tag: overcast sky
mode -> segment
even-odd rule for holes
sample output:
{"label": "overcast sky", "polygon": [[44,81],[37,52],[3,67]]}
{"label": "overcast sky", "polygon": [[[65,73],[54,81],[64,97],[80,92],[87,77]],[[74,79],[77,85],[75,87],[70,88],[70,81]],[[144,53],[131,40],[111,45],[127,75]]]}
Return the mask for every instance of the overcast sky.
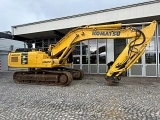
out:
{"label": "overcast sky", "polygon": [[68,16],[78,14],[89,12],[106,9],[123,6],[126,5],[143,2],[147,1],[151,1],[149,0],[0,0],[0,31],[11,31],[11,26],[22,24],[39,21],[44,20],[51,19]]}

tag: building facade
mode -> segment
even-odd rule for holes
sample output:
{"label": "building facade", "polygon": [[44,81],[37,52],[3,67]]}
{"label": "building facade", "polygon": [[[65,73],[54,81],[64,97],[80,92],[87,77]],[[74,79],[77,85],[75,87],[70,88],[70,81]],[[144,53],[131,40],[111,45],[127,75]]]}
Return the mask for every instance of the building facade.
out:
{"label": "building facade", "polygon": [[[48,49],[49,44],[54,44],[58,41],[70,30],[76,27],[84,25],[98,24],[121,23],[127,24],[130,23],[142,23],[135,27],[140,30],[142,27],[146,26],[145,22],[150,22],[154,20],[158,21],[157,29],[151,42],[147,47],[145,52],[143,55],[131,69],[125,73],[125,75],[132,76],[139,76],[156,77],[160,77],[160,18],[160,0],[153,0],[155,1],[150,1],[136,4],[108,9],[87,13],[76,15],[59,18],[31,23],[14,26],[12,26],[12,32],[15,38],[19,38],[19,40],[24,41],[27,39],[34,44],[36,48],[41,47],[44,51]],[[107,62],[114,61],[121,52],[128,42],[128,39],[93,39],[91,40],[87,40],[80,43],[76,45],[76,49],[73,53],[74,62],[73,60],[73,67],[82,69],[87,74],[105,74],[108,69]]]}

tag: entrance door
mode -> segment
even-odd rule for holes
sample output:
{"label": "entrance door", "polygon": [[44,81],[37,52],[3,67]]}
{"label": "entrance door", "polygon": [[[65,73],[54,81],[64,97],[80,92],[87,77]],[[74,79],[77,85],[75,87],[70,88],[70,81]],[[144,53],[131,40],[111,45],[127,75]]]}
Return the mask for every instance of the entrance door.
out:
{"label": "entrance door", "polygon": [[144,66],[145,76],[150,77],[156,77],[157,75],[157,60],[156,62],[157,58],[156,52],[152,51],[154,52],[146,52],[145,55],[145,62]]}
{"label": "entrance door", "polygon": [[143,56],[138,60],[137,61],[131,68],[131,70],[130,68],[128,72],[129,76],[134,76],[139,77],[144,76],[144,72],[143,68],[144,68],[142,63],[143,59]]}
{"label": "entrance door", "polygon": [[157,64],[158,66],[157,57],[158,59],[157,54],[155,41],[155,37],[153,37],[152,41],[150,43],[146,48],[146,51],[138,61],[133,65],[129,71],[129,76],[137,76],[156,77],[158,76],[157,71],[158,71],[158,67]]}
{"label": "entrance door", "polygon": [[89,70],[90,68],[89,72],[92,74],[97,74],[98,72],[98,57],[97,52],[98,54],[98,49],[96,48],[98,48],[97,44],[98,46],[97,41],[96,39],[94,40],[89,41],[89,52],[90,60],[89,58],[90,62],[89,60],[90,66]]}
{"label": "entrance door", "polygon": [[89,72],[92,74],[104,74],[106,71],[106,54],[107,56],[106,47],[106,39],[97,39],[89,41],[89,64],[90,64],[89,68]]}

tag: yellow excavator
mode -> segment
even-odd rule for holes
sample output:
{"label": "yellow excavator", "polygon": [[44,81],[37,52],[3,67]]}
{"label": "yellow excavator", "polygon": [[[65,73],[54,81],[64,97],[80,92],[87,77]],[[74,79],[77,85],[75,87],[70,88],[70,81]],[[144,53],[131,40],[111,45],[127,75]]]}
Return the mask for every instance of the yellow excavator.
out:
{"label": "yellow excavator", "polygon": [[131,68],[136,61],[142,56],[145,51],[146,46],[149,44],[154,34],[157,25],[157,21],[152,21],[146,26],[140,30],[137,29],[128,24],[124,25],[120,23],[118,24],[97,25],[85,26],[76,28],[72,30],[68,33],[59,41],[55,44],[50,44],[47,53],[39,50],[21,51],[13,51],[9,53],[8,58],[8,66],[15,68],[28,68],[28,71],[18,71],[14,73],[13,78],[16,83],[28,83],[54,85],[69,85],[73,79],[82,79],[84,75],[83,71],[78,69],[74,69],[70,67],[73,61],[72,57],[72,53],[74,50],[77,43],[87,40],[102,38],[109,39],[109,38],[113,39],[118,38],[125,38],[129,40],[129,42],[126,46],[122,52],[114,62],[106,73],[106,78],[108,85],[111,85],[119,83],[121,74]]}

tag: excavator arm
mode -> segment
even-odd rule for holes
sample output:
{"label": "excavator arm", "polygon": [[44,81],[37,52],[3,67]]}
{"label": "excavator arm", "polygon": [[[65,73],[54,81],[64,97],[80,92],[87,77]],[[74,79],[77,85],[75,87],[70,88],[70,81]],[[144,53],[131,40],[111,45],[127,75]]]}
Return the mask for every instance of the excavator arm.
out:
{"label": "excavator arm", "polygon": [[123,72],[129,69],[143,54],[147,45],[149,44],[154,34],[156,27],[156,21],[154,21],[148,26],[147,26],[140,30],[136,29],[133,27],[123,27],[123,25],[122,24],[104,25],[90,26],[80,27],[75,29],[71,31],[62,39],[55,45],[54,46],[50,45],[49,49],[52,53],[52,57],[54,58],[58,57],[56,56],[61,53],[61,55],[58,59],[60,63],[64,63],[63,59],[65,60],[67,59],[64,59],[67,54],[67,53],[71,53],[74,49],[75,44],[82,41],[87,40],[91,40],[97,38],[106,38],[104,39],[113,38],[111,39],[120,38],[124,38],[129,39],[129,42],[125,48],[116,60],[108,72],[107,71],[107,76],[113,76],[111,75],[118,76]]}
{"label": "excavator arm", "polygon": [[[64,71],[64,69],[68,71],[73,71],[65,68],[61,69],[62,66],[67,66],[71,65],[71,63],[68,59],[74,50],[77,43],[87,40],[97,39],[101,38],[102,39],[109,39],[124,38],[129,40],[129,42],[125,48],[115,61],[108,71],[106,73],[106,79],[110,81],[115,81],[120,78],[119,77],[121,73],[126,71],[127,70],[132,67],[132,66],[143,54],[147,45],[149,44],[154,34],[156,27],[157,23],[156,21],[152,21],[149,25],[140,30],[139,30],[135,28],[130,25],[117,24],[101,25],[89,26],[79,27],[75,29],[72,30],[63,37],[60,41],[53,45],[53,44],[50,45],[48,50],[48,54],[44,53],[46,52],[34,51],[26,53],[10,53],[8,59],[9,66],[14,67],[37,68],[44,69],[42,73],[46,72],[46,69],[49,70],[56,68]],[[81,76],[78,78],[83,78],[82,71],[77,75],[77,72],[74,76]],[[23,56],[27,57],[27,62],[23,62]],[[64,76],[62,76],[59,81],[65,82],[64,77]],[[52,74],[54,72],[48,71]],[[17,75],[15,78],[18,79]],[[75,74],[75,70],[73,70],[74,72]],[[18,60],[21,59],[20,61]]]}
{"label": "excavator arm", "polygon": [[136,36],[132,38],[129,39],[129,42],[125,48],[115,61],[107,73],[106,73],[109,79],[111,78],[111,79],[115,78],[113,79],[118,79],[118,77],[113,77],[115,76],[119,76],[121,73],[126,71],[131,68],[136,61],[142,56],[145,51],[146,46],[149,44],[152,39],[153,36],[155,32],[156,26],[157,25],[156,21],[153,21],[149,26],[145,27],[141,30],[134,29],[133,32],[135,32]]}

